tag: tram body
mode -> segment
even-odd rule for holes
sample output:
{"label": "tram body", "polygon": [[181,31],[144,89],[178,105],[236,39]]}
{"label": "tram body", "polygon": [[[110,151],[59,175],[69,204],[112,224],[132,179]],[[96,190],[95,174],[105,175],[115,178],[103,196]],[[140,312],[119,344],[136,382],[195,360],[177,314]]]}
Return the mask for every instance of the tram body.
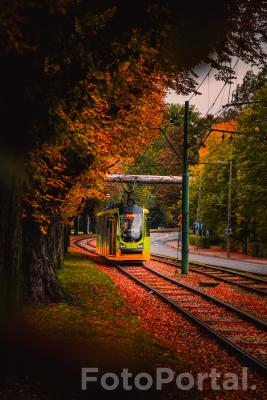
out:
{"label": "tram body", "polygon": [[149,221],[148,217],[149,211],[136,205],[126,205],[121,207],[102,211],[97,213],[96,236],[97,248],[97,252],[109,260],[120,261],[144,261],[150,259],[150,242]]}

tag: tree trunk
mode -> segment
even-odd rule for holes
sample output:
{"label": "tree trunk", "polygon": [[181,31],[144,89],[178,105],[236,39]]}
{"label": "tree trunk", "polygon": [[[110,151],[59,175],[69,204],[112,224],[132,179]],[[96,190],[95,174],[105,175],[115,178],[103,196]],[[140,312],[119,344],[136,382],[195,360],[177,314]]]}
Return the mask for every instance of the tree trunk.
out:
{"label": "tree trunk", "polygon": [[96,231],[96,222],[95,209],[91,209],[93,210],[90,210],[89,219],[90,217],[90,231],[91,233],[95,233]]}
{"label": "tree trunk", "polygon": [[20,311],[21,290],[22,282],[21,260],[22,252],[22,235],[21,212],[21,188],[19,183],[15,183],[13,179],[9,182],[1,179],[0,182],[1,187],[0,194],[0,344],[0,357],[3,368],[0,378],[0,383],[5,384],[8,378],[13,374],[15,366],[13,347],[12,333],[17,325],[16,321],[19,321]]}
{"label": "tree trunk", "polygon": [[15,193],[9,193],[5,192],[0,194],[0,213],[1,211],[0,220],[0,254],[1,290],[1,295],[5,297],[4,303],[11,303],[16,302],[19,296],[19,292],[21,252],[21,245],[22,241],[21,232],[21,212],[20,197]]}
{"label": "tree trunk", "polygon": [[82,217],[83,217],[83,232],[84,234],[88,234],[89,232],[89,215],[86,213],[84,213]]}
{"label": "tree trunk", "polygon": [[96,231],[96,208],[99,203],[100,202],[96,199],[90,199],[90,201],[88,200],[87,208],[87,212],[89,216],[90,228],[90,232],[95,233]]}
{"label": "tree trunk", "polygon": [[63,265],[64,249],[64,231],[63,226],[60,222],[58,217],[55,217],[53,222],[50,227],[48,234],[44,236],[40,232],[34,221],[30,218],[25,221],[23,230],[24,244],[24,254],[23,252],[24,269],[27,285],[26,295],[38,302],[47,302],[60,301],[66,299],[66,295],[60,286],[56,277],[55,270],[59,268]]}
{"label": "tree trunk", "polygon": [[247,255],[248,253],[248,238],[247,231],[246,229],[243,233],[242,244],[242,253]]}
{"label": "tree trunk", "polygon": [[64,227],[64,253],[65,255],[68,251],[68,249],[70,245],[70,233],[71,229],[69,224],[68,226],[67,223]]}
{"label": "tree trunk", "polygon": [[14,184],[7,187],[1,186],[0,197],[0,287],[1,305],[5,308],[9,305],[13,305],[19,302],[20,298],[20,286],[22,282],[21,267],[22,241],[21,207],[21,190],[19,186]]}
{"label": "tree trunk", "polygon": [[79,232],[79,217],[75,217],[74,224],[74,235],[75,235],[77,236]]}

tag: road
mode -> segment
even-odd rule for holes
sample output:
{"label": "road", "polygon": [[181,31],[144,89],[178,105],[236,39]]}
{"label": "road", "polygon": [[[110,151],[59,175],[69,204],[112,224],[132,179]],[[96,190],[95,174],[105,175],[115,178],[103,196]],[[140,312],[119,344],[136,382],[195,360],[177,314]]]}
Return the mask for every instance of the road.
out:
{"label": "road", "polygon": [[[199,262],[206,264],[210,264],[216,266],[221,266],[242,271],[251,272],[262,274],[267,276],[267,264],[258,263],[255,261],[252,262],[248,261],[242,261],[222,258],[210,255],[204,255],[192,253],[189,253],[189,260]],[[171,256],[173,257],[177,257],[177,250],[170,247],[165,242],[171,241],[175,241],[178,239],[177,232],[163,232],[161,233],[151,233],[151,252],[154,253]],[[178,257],[181,258],[181,251],[178,252]]]}

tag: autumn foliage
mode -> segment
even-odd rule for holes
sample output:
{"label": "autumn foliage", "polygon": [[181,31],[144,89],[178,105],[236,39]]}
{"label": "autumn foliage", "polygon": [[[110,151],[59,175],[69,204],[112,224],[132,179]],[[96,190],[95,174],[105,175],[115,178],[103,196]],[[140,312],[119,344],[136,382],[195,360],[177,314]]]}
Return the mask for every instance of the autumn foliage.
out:
{"label": "autumn foliage", "polygon": [[223,130],[235,132],[237,129],[237,121],[232,119],[232,120],[227,121],[223,121],[219,123],[215,124],[213,124],[211,129],[217,129],[222,131],[222,132],[211,131],[208,138],[205,141],[205,146],[201,147],[199,151],[199,154],[200,160],[205,158],[210,152],[214,146],[216,146],[224,140],[225,136],[226,135],[223,135]]}
{"label": "autumn foliage", "polygon": [[111,172],[113,167],[123,160],[130,162],[152,142],[158,134],[158,128],[165,110],[163,100],[165,92],[163,75],[147,73],[144,57],[140,56],[133,66],[129,63],[119,63],[117,72],[101,74],[102,86],[93,85],[89,80],[85,88],[90,95],[90,105],[86,100],[80,112],[66,110],[62,103],[53,110],[64,130],[54,143],[45,144],[38,149],[31,152],[29,167],[33,177],[25,198],[25,211],[33,216],[44,234],[47,230],[53,214],[60,213],[63,221],[67,222],[74,216],[87,198],[103,198],[103,186],[107,172]]}

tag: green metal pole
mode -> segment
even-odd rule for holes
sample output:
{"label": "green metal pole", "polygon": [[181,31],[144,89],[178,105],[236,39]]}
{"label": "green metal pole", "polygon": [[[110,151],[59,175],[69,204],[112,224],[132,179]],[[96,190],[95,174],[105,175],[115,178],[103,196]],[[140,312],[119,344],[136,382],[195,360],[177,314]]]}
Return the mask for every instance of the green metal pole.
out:
{"label": "green metal pole", "polygon": [[189,182],[188,159],[188,142],[189,120],[189,101],[185,101],[184,120],[184,130],[183,153],[183,169],[182,192],[182,275],[188,275],[188,264],[189,242]]}

